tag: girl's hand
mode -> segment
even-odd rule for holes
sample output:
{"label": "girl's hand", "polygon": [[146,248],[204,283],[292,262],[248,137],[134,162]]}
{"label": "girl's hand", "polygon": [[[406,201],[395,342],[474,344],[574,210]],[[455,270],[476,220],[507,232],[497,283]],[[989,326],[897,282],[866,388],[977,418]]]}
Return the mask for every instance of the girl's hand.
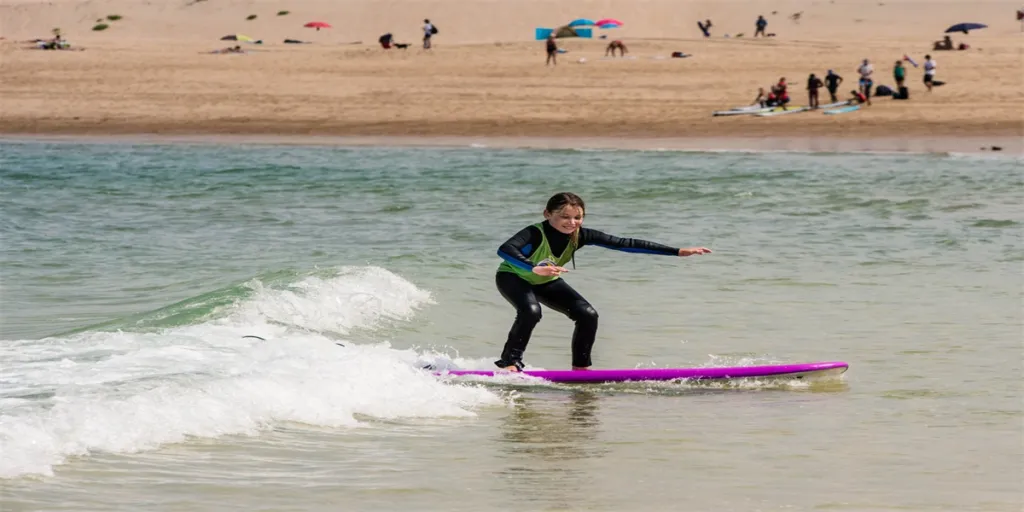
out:
{"label": "girl's hand", "polygon": [[679,249],[678,256],[681,257],[685,257],[693,255],[708,254],[712,252],[711,250],[703,247],[692,247],[690,248],[683,248]]}
{"label": "girl's hand", "polygon": [[543,266],[537,266],[532,269],[533,273],[538,275],[547,277],[556,276],[569,271],[562,267],[551,265],[545,265]]}

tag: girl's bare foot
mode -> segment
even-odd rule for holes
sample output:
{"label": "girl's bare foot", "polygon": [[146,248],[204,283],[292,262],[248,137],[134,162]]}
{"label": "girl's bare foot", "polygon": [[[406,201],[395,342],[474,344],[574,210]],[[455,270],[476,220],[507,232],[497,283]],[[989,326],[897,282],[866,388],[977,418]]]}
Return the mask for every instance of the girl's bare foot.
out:
{"label": "girl's bare foot", "polygon": [[507,371],[514,372],[518,372],[520,371],[518,367],[514,365],[513,365],[503,368]]}
{"label": "girl's bare foot", "polygon": [[590,369],[589,367],[579,367],[573,366],[572,369],[574,371],[586,371]]}

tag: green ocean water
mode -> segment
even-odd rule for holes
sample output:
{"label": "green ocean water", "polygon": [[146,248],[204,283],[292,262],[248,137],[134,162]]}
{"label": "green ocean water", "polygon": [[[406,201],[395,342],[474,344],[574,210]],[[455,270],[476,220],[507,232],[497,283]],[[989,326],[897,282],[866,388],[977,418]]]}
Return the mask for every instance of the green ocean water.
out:
{"label": "green ocean water", "polygon": [[[1021,361],[1024,174],[1020,159],[954,155],[733,153],[417,148],[32,143],[0,143],[0,436],[6,507],[15,510],[224,510],[224,504],[244,510],[501,509],[508,499],[527,510],[665,510],[686,502],[686,509],[1019,510],[1024,496]],[[588,202],[587,227],[679,246],[706,245],[714,254],[681,259],[584,248],[567,278],[602,314],[594,356],[597,367],[738,365],[843,360],[852,366],[843,380],[807,386],[776,382],[712,388],[685,384],[573,387],[443,382],[418,369],[425,362],[486,369],[499,352],[513,315],[493,286],[497,246],[523,226],[538,221],[547,196],[565,190],[577,192]],[[548,310],[527,352],[527,363],[544,368],[568,367],[571,322]]]}

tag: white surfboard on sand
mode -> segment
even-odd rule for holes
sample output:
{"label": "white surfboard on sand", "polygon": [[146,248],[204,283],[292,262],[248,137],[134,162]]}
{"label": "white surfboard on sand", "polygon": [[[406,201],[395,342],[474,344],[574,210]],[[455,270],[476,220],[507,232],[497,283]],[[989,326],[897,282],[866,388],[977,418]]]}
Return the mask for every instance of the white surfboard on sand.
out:
{"label": "white surfboard on sand", "polygon": [[734,109],[722,111],[717,111],[713,112],[713,116],[724,116],[747,115],[758,114],[758,113],[771,111],[772,107],[761,107],[758,105],[753,105],[748,107],[739,107]]}
{"label": "white surfboard on sand", "polygon": [[860,105],[852,105],[839,108],[826,110],[822,114],[829,115],[836,115],[856,111],[860,109]]}
{"label": "white surfboard on sand", "polygon": [[757,116],[762,117],[777,116],[782,115],[799,113],[811,110],[810,107],[804,106],[798,107],[790,107],[774,109],[770,111],[756,114]]}
{"label": "white surfboard on sand", "polygon": [[845,101],[841,101],[820,105],[819,104],[818,109],[828,109],[840,107],[852,104],[852,100],[847,100]]}

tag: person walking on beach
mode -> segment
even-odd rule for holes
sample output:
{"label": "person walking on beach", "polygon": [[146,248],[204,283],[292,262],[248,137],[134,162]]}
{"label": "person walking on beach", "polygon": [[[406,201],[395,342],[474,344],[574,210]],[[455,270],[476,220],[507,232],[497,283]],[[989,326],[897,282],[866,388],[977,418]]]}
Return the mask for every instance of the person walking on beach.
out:
{"label": "person walking on beach", "polygon": [[423,49],[428,50],[432,48],[432,36],[437,33],[436,27],[431,23],[429,19],[424,19],[424,24],[423,28],[424,32],[423,43]]}
{"label": "person walking on beach", "polygon": [[765,29],[767,25],[767,21],[764,19],[763,15],[759,15],[756,21],[756,29],[753,37],[758,37],[758,35],[765,38]]}
{"label": "person walking on beach", "polygon": [[836,93],[843,80],[843,78],[830,69],[824,79],[825,85],[830,94],[831,102],[836,102],[838,101]]}
{"label": "person walking on beach", "polygon": [[871,106],[871,89],[873,85],[873,66],[868,59],[864,59],[861,66],[858,69],[858,73],[860,74],[859,87],[861,93],[865,96],[867,105]]}
{"label": "person walking on beach", "polygon": [[926,55],[924,65],[924,83],[930,93],[932,90],[937,65],[930,55]]}
{"label": "person walking on beach", "polygon": [[547,56],[546,65],[557,65],[557,58],[556,58],[558,49],[556,41],[553,33],[548,35],[546,42],[546,50]]}
{"label": "person walking on beach", "polygon": [[809,97],[809,104],[810,108],[815,109],[819,107],[819,89],[824,86],[822,80],[816,77],[813,73],[808,76],[807,89]]}
{"label": "person walking on beach", "polygon": [[905,79],[906,73],[906,68],[903,66],[902,61],[898,60],[895,63],[893,70],[893,74],[898,90],[904,86]]}
{"label": "person walking on beach", "polygon": [[497,248],[502,261],[495,276],[498,291],[517,311],[500,358],[493,363],[500,368],[514,372],[524,370],[523,356],[532,334],[542,315],[541,304],[568,317],[575,322],[571,345],[573,370],[587,370],[592,365],[591,352],[598,326],[598,314],[591,304],[560,276],[568,271],[564,266],[574,259],[575,252],[586,246],[598,246],[625,252],[684,257],[712,253],[709,249],[702,247],[678,248],[638,239],[621,238],[582,226],[585,214],[585,203],[578,195],[562,191],[549,199],[543,212],[544,221],[525,227]]}

